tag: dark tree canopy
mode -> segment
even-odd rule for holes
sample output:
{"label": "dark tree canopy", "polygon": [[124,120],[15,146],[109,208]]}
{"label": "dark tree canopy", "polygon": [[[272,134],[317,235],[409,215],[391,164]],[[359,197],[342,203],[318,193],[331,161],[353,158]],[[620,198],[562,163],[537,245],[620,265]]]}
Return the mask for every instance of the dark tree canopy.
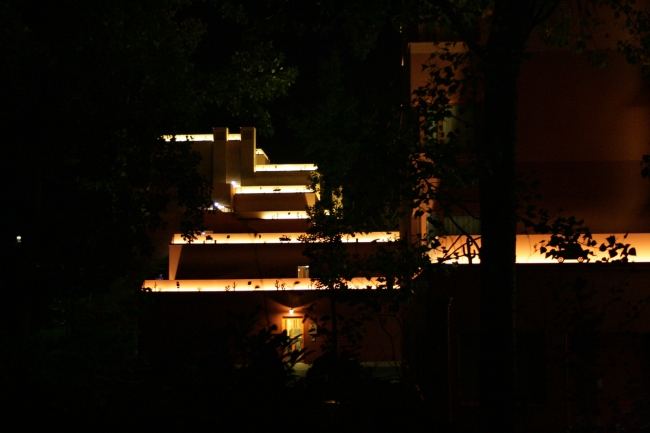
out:
{"label": "dark tree canopy", "polygon": [[[262,126],[269,124],[267,103],[284,94],[297,75],[295,69],[283,66],[283,57],[269,42],[257,40],[231,50],[217,62],[196,67],[194,54],[208,27],[193,13],[191,2],[173,0],[149,1],[76,2],[72,1],[47,3],[32,1],[5,1],[0,4],[3,31],[0,35],[2,129],[6,145],[2,168],[4,184],[3,200],[11,205],[5,219],[4,245],[15,244],[17,235],[22,237],[21,249],[36,272],[28,272],[42,284],[65,285],[67,290],[86,290],[107,286],[127,270],[136,256],[150,251],[149,233],[163,226],[161,213],[172,206],[184,212],[186,233],[199,229],[211,186],[194,171],[200,159],[187,142],[164,141],[163,134],[196,132],[197,121],[209,106],[221,106],[235,115],[254,113]],[[244,20],[232,2],[211,2],[211,13],[221,21]],[[218,42],[228,47],[229,39]]]}
{"label": "dark tree canopy", "polygon": [[[606,64],[608,52],[600,49],[593,35],[603,27],[602,17],[611,14],[623,30],[616,48],[631,64],[639,64],[644,75],[648,78],[650,51],[650,15],[647,9],[633,1],[597,0],[534,0],[472,1],[432,0],[411,2],[395,9],[399,24],[425,26],[433,32],[431,42],[450,42],[432,58],[431,85],[418,90],[413,99],[417,132],[422,131],[424,136],[401,130],[401,140],[395,141],[410,151],[410,171],[408,158],[391,158],[410,177],[405,179],[402,194],[409,202],[409,208],[434,201],[445,206],[460,205],[457,194],[470,185],[478,186],[478,212],[481,222],[481,356],[479,395],[483,424],[487,431],[512,431],[514,427],[514,356],[515,247],[518,213],[521,208],[518,196],[520,182],[516,173],[515,160],[517,121],[517,85],[522,61],[532,53],[527,50],[533,33],[537,33],[542,43],[568,47],[578,54],[586,54],[596,67]],[[345,204],[349,173],[345,164],[336,165],[342,151],[341,146],[333,140],[319,145],[323,151],[317,164],[325,168],[320,179],[327,191],[342,191],[344,205],[340,212],[331,212],[339,206],[335,200],[328,210],[323,204],[323,213],[336,221],[330,224],[335,227],[343,219],[368,221],[373,212],[366,214],[366,219],[346,216],[356,207]],[[466,107],[474,103],[481,114],[480,131],[470,149],[458,147],[463,128],[442,132],[441,123],[451,119],[462,121],[463,112],[456,112],[449,107],[461,100]],[[328,229],[314,230],[314,234],[328,233]],[[328,217],[314,220],[327,225]],[[416,213],[429,212],[421,207]],[[376,213],[383,209],[374,205]],[[395,151],[394,156],[405,156]],[[353,116],[343,114],[346,120]]]}

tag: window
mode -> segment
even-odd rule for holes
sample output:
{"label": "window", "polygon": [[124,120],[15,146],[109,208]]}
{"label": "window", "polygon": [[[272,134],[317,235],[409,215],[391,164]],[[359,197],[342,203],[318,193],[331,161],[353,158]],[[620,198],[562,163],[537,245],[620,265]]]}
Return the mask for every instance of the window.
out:
{"label": "window", "polygon": [[473,144],[475,137],[475,124],[474,111],[472,108],[464,106],[452,106],[450,109],[452,116],[445,119],[442,125],[442,131],[445,137],[449,137],[449,133],[459,134],[459,141],[461,146],[466,147]]}
{"label": "window", "polygon": [[467,215],[454,215],[452,216],[446,216],[443,222],[444,230],[447,235],[458,235],[466,233],[470,235],[479,235],[481,231],[480,229],[481,225],[479,219],[473,216]]}

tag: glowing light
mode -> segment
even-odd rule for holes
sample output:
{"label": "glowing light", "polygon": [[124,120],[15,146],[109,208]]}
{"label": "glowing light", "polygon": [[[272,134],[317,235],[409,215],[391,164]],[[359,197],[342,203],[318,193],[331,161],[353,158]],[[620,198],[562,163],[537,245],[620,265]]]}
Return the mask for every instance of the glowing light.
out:
{"label": "glowing light", "polygon": [[[323,290],[327,288],[320,287],[309,278],[290,278],[285,279],[230,279],[208,280],[145,280],[142,287],[144,289],[149,289],[153,292],[219,292],[262,291]],[[385,282],[383,279],[376,277],[369,279],[362,277],[346,281],[349,289],[354,290],[375,290],[385,287]]]}
{"label": "glowing light", "polygon": [[289,314],[292,315],[294,314],[294,309],[292,308],[289,309]]}
{"label": "glowing light", "polygon": [[255,151],[256,155],[263,155],[265,156],[267,161],[269,161],[269,157],[266,154],[263,149],[259,148],[256,148]]}
{"label": "glowing light", "polygon": [[235,192],[238,194],[256,194],[299,193],[311,193],[315,192],[304,185],[279,185],[277,186],[246,186],[238,187]]}
{"label": "glowing light", "polygon": [[282,172],[305,171],[316,171],[317,169],[316,165],[312,164],[267,164],[263,165],[255,165],[255,172]]}
{"label": "glowing light", "polygon": [[266,212],[262,211],[263,212],[256,212],[259,218],[266,219],[306,219],[308,216],[306,211],[279,212],[267,211]]}
{"label": "glowing light", "polygon": [[230,141],[241,141],[241,134],[239,134],[229,133],[228,136],[227,140]]}
{"label": "glowing light", "polygon": [[[206,235],[198,235],[192,243],[200,243],[206,240],[206,236],[210,234],[209,242],[220,244],[226,243],[231,244],[238,244],[291,243],[301,243],[300,236],[306,234],[302,232],[276,233],[234,233],[230,234],[224,233],[214,233],[206,231]],[[389,232],[370,232],[370,233],[350,235],[344,237],[341,242],[348,243],[362,243],[395,241],[400,238],[397,234]],[[177,233],[172,236],[172,244],[187,244],[190,243],[183,239],[182,234]]]}
{"label": "glowing light", "polygon": [[22,237],[21,236],[17,236],[16,239],[17,244],[21,244],[22,240]]}
{"label": "glowing light", "polygon": [[221,205],[220,203],[216,202],[214,202],[212,208],[208,208],[208,210],[212,210],[216,209],[222,211],[220,212],[225,212],[227,213],[232,212],[232,208],[230,206],[226,205]]}
{"label": "glowing light", "polygon": [[163,138],[166,141],[171,141],[174,137],[176,142],[187,141],[213,141],[213,134],[185,134],[183,135],[164,135]]}

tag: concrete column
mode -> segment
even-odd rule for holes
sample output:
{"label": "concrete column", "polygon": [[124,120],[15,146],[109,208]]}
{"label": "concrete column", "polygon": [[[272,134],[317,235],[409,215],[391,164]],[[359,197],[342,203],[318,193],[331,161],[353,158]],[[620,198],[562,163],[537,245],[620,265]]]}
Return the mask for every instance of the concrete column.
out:
{"label": "concrete column", "polygon": [[168,271],[169,273],[168,277],[170,281],[176,279],[176,275],[180,258],[183,245],[169,245],[169,267]]}
{"label": "concrete column", "polygon": [[222,183],[229,183],[229,180],[226,179],[227,167],[226,149],[228,134],[228,128],[222,127],[215,127],[213,130],[213,178],[212,180],[213,184]]}
{"label": "concrete column", "polygon": [[254,179],[256,155],[255,156],[256,148],[256,129],[253,127],[241,127],[240,159],[241,163],[240,167],[241,169],[241,186],[250,186],[255,185],[255,179]]}
{"label": "concrete column", "polygon": [[230,183],[234,182],[241,185],[241,171],[240,140],[229,140],[226,144],[226,158],[227,162],[226,169],[226,181]]}
{"label": "concrete column", "polygon": [[[214,141],[213,142],[213,185],[212,200],[220,205],[232,207],[232,191],[231,180],[238,181],[239,177],[231,179],[233,169],[232,165],[236,165],[237,172],[239,165],[239,156],[233,157],[233,151],[238,151],[238,141],[228,142],[228,128],[222,127],[215,127],[213,130]],[[237,159],[234,164],[233,159]]]}

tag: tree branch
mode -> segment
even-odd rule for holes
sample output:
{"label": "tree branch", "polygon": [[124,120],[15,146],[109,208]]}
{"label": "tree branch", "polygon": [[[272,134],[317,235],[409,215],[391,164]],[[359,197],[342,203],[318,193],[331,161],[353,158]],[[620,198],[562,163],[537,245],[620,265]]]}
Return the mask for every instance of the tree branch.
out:
{"label": "tree branch", "polygon": [[467,29],[460,13],[454,9],[450,2],[446,0],[434,0],[428,3],[433,7],[438,9],[446,16],[450,23],[453,30],[457,32],[472,51],[479,55],[483,52],[483,48],[475,39]]}
{"label": "tree branch", "polygon": [[542,5],[533,16],[532,25],[531,29],[536,26],[540,24],[550,18],[557,9],[562,0],[552,0],[550,5],[546,11],[542,12],[545,5]]}

